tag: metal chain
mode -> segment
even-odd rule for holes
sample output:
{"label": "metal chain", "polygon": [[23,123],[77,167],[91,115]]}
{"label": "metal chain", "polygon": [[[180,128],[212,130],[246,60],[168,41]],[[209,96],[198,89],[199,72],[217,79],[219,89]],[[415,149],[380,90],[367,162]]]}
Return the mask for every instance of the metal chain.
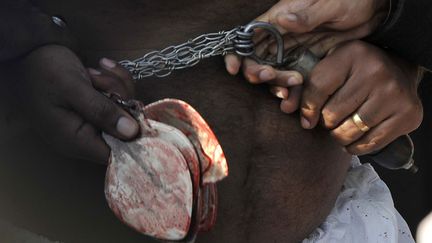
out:
{"label": "metal chain", "polygon": [[[284,49],[282,36],[276,28],[270,24],[265,22],[254,21],[244,26],[237,27],[230,30],[204,34],[179,45],[170,46],[162,50],[149,52],[142,57],[135,60],[124,60],[119,63],[132,73],[135,80],[150,76],[163,77],[170,75],[172,71],[191,67],[197,64],[203,59],[215,56],[222,56],[228,53],[235,53],[243,57],[249,57],[260,63],[275,66],[280,66],[283,61],[283,53]],[[278,50],[275,61],[271,61],[263,59],[255,55],[255,51],[254,44],[252,40],[255,28],[261,28],[265,29],[271,33],[275,39],[278,46]]]}
{"label": "metal chain", "polygon": [[215,56],[225,55],[228,53],[235,51],[234,41],[238,36],[237,32],[241,29],[238,27],[230,30],[204,34],[179,45],[170,46],[162,50],[149,52],[142,57],[132,61],[130,60],[124,60],[119,63],[130,71],[135,79],[139,79],[150,76],[163,77],[170,75],[173,70],[185,69],[193,66],[203,59]]}

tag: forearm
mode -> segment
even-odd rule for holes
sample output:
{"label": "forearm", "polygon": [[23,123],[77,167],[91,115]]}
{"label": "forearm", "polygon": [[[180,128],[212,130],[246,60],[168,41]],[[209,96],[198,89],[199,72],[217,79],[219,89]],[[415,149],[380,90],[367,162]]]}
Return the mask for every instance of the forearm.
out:
{"label": "forearm", "polygon": [[428,69],[432,69],[432,35],[429,30],[432,23],[432,2],[428,0],[392,0],[392,11],[387,22],[370,38],[371,42],[372,42],[388,49],[409,61],[422,66]]}
{"label": "forearm", "polygon": [[71,47],[74,46],[71,36],[67,29],[56,24],[52,21],[52,17],[46,14],[42,13],[39,9],[34,6],[27,0],[2,0],[0,3],[0,62],[2,62],[17,58],[26,54],[37,47],[49,44],[59,44]]}

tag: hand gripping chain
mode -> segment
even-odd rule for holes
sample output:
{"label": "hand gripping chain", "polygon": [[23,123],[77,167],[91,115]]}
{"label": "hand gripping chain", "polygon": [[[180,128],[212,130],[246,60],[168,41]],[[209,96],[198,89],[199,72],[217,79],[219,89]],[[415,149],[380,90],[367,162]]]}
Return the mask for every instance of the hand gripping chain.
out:
{"label": "hand gripping chain", "polygon": [[[173,70],[183,69],[194,66],[203,59],[215,56],[225,55],[228,53],[235,53],[240,56],[252,58],[259,63],[268,65],[284,69],[295,70],[302,74],[305,80],[308,80],[310,73],[319,60],[307,47],[301,45],[291,51],[284,57],[284,47],[283,38],[279,31],[271,24],[264,22],[253,21],[247,25],[234,28],[228,31],[223,31],[212,33],[203,34],[182,44],[174,46],[170,46],[160,51],[153,51],[133,61],[127,60],[119,62],[133,74],[135,80],[150,76],[163,77],[170,75]],[[375,153],[367,155],[372,160],[386,168],[393,169],[406,169],[416,173],[417,168],[414,164],[413,156],[414,154],[414,146],[409,135],[403,135],[381,150]],[[277,51],[275,59],[270,60],[264,59],[256,55],[254,45],[252,39],[256,28],[264,29],[273,35],[277,45]]]}

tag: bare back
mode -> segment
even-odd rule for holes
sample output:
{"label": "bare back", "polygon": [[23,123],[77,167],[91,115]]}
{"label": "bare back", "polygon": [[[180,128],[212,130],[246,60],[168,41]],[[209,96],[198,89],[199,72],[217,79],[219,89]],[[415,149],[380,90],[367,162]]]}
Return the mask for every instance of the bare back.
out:
{"label": "bare back", "polygon": [[[219,198],[217,226],[210,232],[198,235],[197,242],[297,242],[304,238],[321,223],[331,209],[340,190],[349,164],[349,156],[333,143],[326,131],[319,130],[307,131],[300,128],[297,115],[286,115],[279,111],[278,100],[270,95],[266,86],[251,86],[241,76],[233,77],[226,73],[222,58],[213,58],[187,70],[178,71],[165,79],[149,78],[137,82],[138,98],[147,103],[166,97],[183,99],[197,109],[213,128],[224,149],[230,168],[230,176],[218,185]],[[61,1],[41,0],[36,2],[48,13],[62,15],[79,40],[85,65],[96,66],[98,59],[105,56],[118,60],[136,58],[148,51],[179,43],[203,33],[231,28],[248,22],[272,6],[277,1],[241,0],[204,1],[200,0],[158,0],[106,0],[77,0]],[[47,235],[55,235],[54,239],[69,241],[90,242],[94,239],[102,239],[106,242],[146,242],[150,240],[123,226],[110,213],[106,204],[101,204],[101,194],[94,201],[88,193],[77,201],[91,207],[100,207],[94,217],[85,216],[81,224],[78,220],[67,223],[68,227],[76,227],[76,231],[94,227],[109,229],[88,231],[88,238],[79,238],[66,231],[55,231],[56,227],[53,222],[48,222],[52,227],[42,228],[35,223],[28,223],[30,227],[35,227]],[[86,210],[82,211],[71,201],[71,209],[85,215]],[[87,165],[81,164],[72,167],[85,170]],[[101,176],[104,168],[99,168],[96,173]],[[85,177],[84,181],[89,184],[93,179]],[[74,218],[73,212],[62,216]],[[70,178],[64,177],[65,181],[74,177],[73,172]],[[93,190],[97,190],[96,186],[88,185]],[[100,176],[95,176],[94,180],[101,180]]]}

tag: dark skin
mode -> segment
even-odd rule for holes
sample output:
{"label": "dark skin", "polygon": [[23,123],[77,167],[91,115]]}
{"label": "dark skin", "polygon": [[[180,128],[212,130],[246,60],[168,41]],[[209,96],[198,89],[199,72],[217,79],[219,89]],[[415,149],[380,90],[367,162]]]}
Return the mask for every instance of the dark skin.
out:
{"label": "dark skin", "polygon": [[[347,152],[357,155],[364,155],[381,149],[401,135],[409,133],[419,127],[423,118],[423,108],[417,92],[419,74],[417,67],[395,56],[387,54],[378,48],[361,41],[351,41],[337,45],[313,70],[309,80],[293,84],[285,82],[294,71],[280,71],[269,69],[275,78],[268,81],[259,77],[261,70],[269,68],[257,64],[250,60],[245,60],[244,72],[251,83],[264,83],[269,82],[272,86],[271,91],[274,95],[282,99],[281,104],[281,110],[287,113],[291,113],[300,110],[302,114],[301,123],[305,129],[311,129],[319,125],[329,130],[330,134]],[[351,117],[354,112],[359,114],[364,123],[372,129],[366,132],[362,131],[356,126]]]}
{"label": "dark skin", "polygon": [[[101,163],[106,163],[110,151],[100,136],[100,129],[124,140],[132,138],[137,134],[138,127],[135,121],[131,116],[100,93],[95,88],[109,86],[114,88],[106,88],[106,92],[115,92],[127,98],[133,97],[133,85],[120,82],[116,80],[130,80],[128,72],[122,68],[118,67],[109,68],[101,62],[106,80],[105,84],[100,84],[96,78],[92,85],[88,72],[74,53],[65,47],[53,45],[47,45],[31,52],[17,64],[23,72],[21,80],[25,93],[24,97],[27,110],[33,127],[45,140],[51,146],[66,155],[80,158]],[[128,119],[131,128],[125,131],[119,130],[121,119]],[[110,83],[113,78],[115,83]]]}
{"label": "dark skin", "polygon": [[[279,111],[278,101],[268,93],[265,86],[256,87],[245,83],[242,79],[228,75],[224,70],[223,59],[213,58],[189,70],[179,71],[165,79],[150,78],[137,82],[136,98],[148,103],[167,97],[183,99],[197,109],[213,128],[222,145],[230,165],[230,176],[219,184],[218,222],[213,230],[199,235],[197,242],[300,242],[323,221],[333,207],[335,199],[339,193],[349,165],[350,156],[342,151],[324,130],[304,131],[297,123],[297,115],[288,116]],[[248,5],[244,9],[244,1],[189,1],[187,6],[182,1],[67,1],[38,1],[44,11],[60,13],[66,18],[71,29],[79,39],[81,46],[82,60],[86,60],[84,65],[72,55],[68,60],[60,59],[55,61],[66,64],[68,75],[63,72],[61,76],[78,77],[65,84],[83,85],[90,94],[97,89],[116,92],[126,96],[130,94],[128,89],[129,77],[113,74],[98,61],[104,56],[116,60],[138,57],[153,48],[157,49],[186,40],[201,33],[225,29],[244,23],[272,5],[275,1],[247,1]],[[98,215],[88,212],[91,216],[82,216],[88,220],[82,220],[70,210],[54,211],[65,217],[68,230],[73,228],[79,233],[82,228],[87,234],[85,238],[68,231],[46,229],[56,229],[55,220],[45,223],[51,227],[43,228],[36,222],[22,220],[30,228],[38,228],[41,234],[51,235],[55,238],[83,242],[92,242],[91,239],[102,239],[108,242],[118,238],[123,242],[152,242],[151,240],[125,228],[111,214],[104,203],[93,199],[95,193],[86,193],[86,198],[67,196],[70,208],[84,208],[90,211],[103,209]],[[96,177],[95,181],[65,175],[62,191],[70,187],[67,180],[85,181],[82,191],[87,192],[95,183],[101,186],[91,191],[100,194],[103,178]],[[62,100],[82,98],[81,91],[69,96],[64,91],[70,89],[59,89]],[[88,165],[73,163],[72,167],[87,168],[76,171],[88,171]],[[46,95],[39,95],[39,101],[50,102]],[[83,116],[84,125],[94,123]],[[31,109],[42,109],[32,103],[28,103]],[[40,204],[33,203],[27,207],[41,208]],[[29,59],[35,66],[41,59]],[[19,204],[26,205],[26,200],[20,200]],[[34,77],[45,73],[43,69]],[[71,195],[81,195],[71,190]],[[88,77],[91,72],[92,86]],[[95,68],[85,70],[84,66]],[[37,96],[41,92],[32,92]],[[80,203],[71,203],[81,199]],[[34,214],[35,208],[28,214]],[[79,216],[83,211],[77,210]],[[238,6],[243,6],[240,12]],[[23,82],[24,87],[29,83]]]}
{"label": "dark skin", "polygon": [[[295,42],[307,43],[315,39],[309,47],[318,57],[325,57],[312,72],[310,80],[304,80],[297,72],[276,70],[269,66],[259,65],[251,60],[245,59],[242,64],[244,76],[252,83],[269,83],[273,94],[282,99],[280,106],[283,112],[290,113],[300,110],[301,114],[300,122],[303,128],[312,129],[321,123],[344,149],[353,155],[364,155],[381,149],[401,135],[411,132],[419,127],[423,117],[422,105],[417,93],[419,74],[418,67],[366,43],[357,41],[346,44],[344,42],[363,38],[374,32],[387,17],[389,9],[389,0],[348,1],[344,0],[282,0],[256,19],[273,23],[285,36],[285,43],[288,47]],[[239,57],[231,55],[226,57],[227,70],[234,75],[239,71],[241,64]],[[355,125],[351,117],[356,112],[371,130],[363,132]],[[257,38],[262,52],[275,53],[275,46]],[[328,55],[330,50],[335,51]]]}

